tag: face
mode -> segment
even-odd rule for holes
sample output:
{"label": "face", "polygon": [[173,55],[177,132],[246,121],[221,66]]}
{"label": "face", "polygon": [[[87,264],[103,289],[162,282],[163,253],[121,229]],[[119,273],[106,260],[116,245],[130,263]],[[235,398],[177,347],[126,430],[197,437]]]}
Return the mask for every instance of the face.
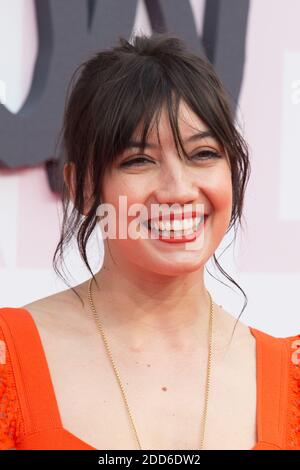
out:
{"label": "face", "polygon": [[[229,225],[232,207],[232,190],[230,166],[223,148],[213,136],[190,139],[193,135],[210,130],[182,100],[179,109],[178,124],[181,136],[189,159],[181,159],[177,152],[168,118],[167,110],[163,107],[158,126],[160,144],[157,137],[156,126],[150,132],[144,152],[135,147],[129,148],[119,156],[109,174],[105,175],[102,191],[103,201],[114,206],[116,213],[116,238],[105,239],[105,253],[107,253],[108,244],[113,258],[129,266],[134,266],[153,273],[174,276],[202,269],[219,245]],[[153,239],[145,227],[148,237],[135,239],[128,236],[124,239],[118,238],[119,218],[126,218],[128,226],[132,220],[137,218],[138,214],[128,215],[128,208],[137,203],[144,206],[148,212],[147,218],[151,218],[151,205],[166,205],[170,207],[175,204],[177,214],[187,204],[193,209],[202,207],[202,213],[209,214],[201,231],[201,246],[197,249],[187,249],[190,242],[169,243],[160,239]],[[119,207],[119,196],[126,196],[126,207]],[[139,128],[133,135],[133,141],[140,141]]]}

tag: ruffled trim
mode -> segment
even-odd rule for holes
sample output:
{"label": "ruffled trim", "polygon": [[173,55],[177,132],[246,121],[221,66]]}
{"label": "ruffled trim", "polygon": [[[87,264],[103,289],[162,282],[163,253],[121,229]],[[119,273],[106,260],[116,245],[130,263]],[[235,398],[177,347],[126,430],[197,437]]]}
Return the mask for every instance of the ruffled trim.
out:
{"label": "ruffled trim", "polygon": [[289,394],[288,419],[287,440],[288,448],[292,450],[300,450],[300,335],[298,335],[289,339],[289,351],[291,352],[289,364]]}
{"label": "ruffled trim", "polygon": [[7,346],[3,339],[2,331],[0,327],[1,356],[0,367],[0,450],[6,450],[16,448],[21,438],[24,434],[24,424],[19,403],[11,361]]}

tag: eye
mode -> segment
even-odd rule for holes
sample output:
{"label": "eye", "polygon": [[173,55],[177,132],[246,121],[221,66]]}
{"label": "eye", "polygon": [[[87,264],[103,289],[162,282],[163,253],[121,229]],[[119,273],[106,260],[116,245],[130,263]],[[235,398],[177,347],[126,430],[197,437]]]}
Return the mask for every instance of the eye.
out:
{"label": "eye", "polygon": [[[191,159],[196,158],[194,159],[205,160],[209,160],[218,158],[222,158],[222,156],[220,153],[210,150],[202,150],[191,157]],[[130,167],[134,165],[140,166],[140,164],[142,165],[145,163],[153,163],[152,161],[144,157],[138,157],[124,162],[119,166],[124,167]]]}
{"label": "eye", "polygon": [[148,159],[144,157],[138,157],[124,162],[119,166],[124,167],[129,167],[133,165],[134,164],[138,164],[138,162],[143,162],[141,161],[150,162],[150,163],[152,162]]}
{"label": "eye", "polygon": [[210,150],[204,150],[199,152],[190,158],[194,158],[202,160],[209,160],[218,158],[222,158],[222,156],[220,153]]}

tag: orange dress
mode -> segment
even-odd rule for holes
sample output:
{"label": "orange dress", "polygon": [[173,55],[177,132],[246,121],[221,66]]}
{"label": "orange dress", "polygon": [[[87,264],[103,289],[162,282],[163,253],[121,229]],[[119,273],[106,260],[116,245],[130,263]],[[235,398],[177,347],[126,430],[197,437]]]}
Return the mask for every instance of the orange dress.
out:
{"label": "orange dress", "polygon": [[[25,308],[0,308],[0,450],[16,449],[22,450],[97,450],[64,428],[60,415],[46,358],[38,330],[32,316]],[[258,442],[251,450],[267,449],[272,450],[300,450],[300,335],[283,338],[274,337],[254,328],[249,328],[256,341],[257,407],[257,430]]]}

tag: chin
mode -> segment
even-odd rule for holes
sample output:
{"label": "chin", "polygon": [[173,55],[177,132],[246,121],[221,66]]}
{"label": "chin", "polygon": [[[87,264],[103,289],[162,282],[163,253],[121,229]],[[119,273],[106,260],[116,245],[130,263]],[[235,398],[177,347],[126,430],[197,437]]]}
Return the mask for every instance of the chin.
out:
{"label": "chin", "polygon": [[203,269],[204,265],[204,261],[203,261],[198,257],[193,260],[191,258],[183,260],[184,259],[177,260],[173,259],[173,260],[169,259],[164,261],[161,259],[155,264],[153,258],[147,267],[146,261],[142,266],[143,268],[158,274],[168,276],[174,277],[198,271]]}

